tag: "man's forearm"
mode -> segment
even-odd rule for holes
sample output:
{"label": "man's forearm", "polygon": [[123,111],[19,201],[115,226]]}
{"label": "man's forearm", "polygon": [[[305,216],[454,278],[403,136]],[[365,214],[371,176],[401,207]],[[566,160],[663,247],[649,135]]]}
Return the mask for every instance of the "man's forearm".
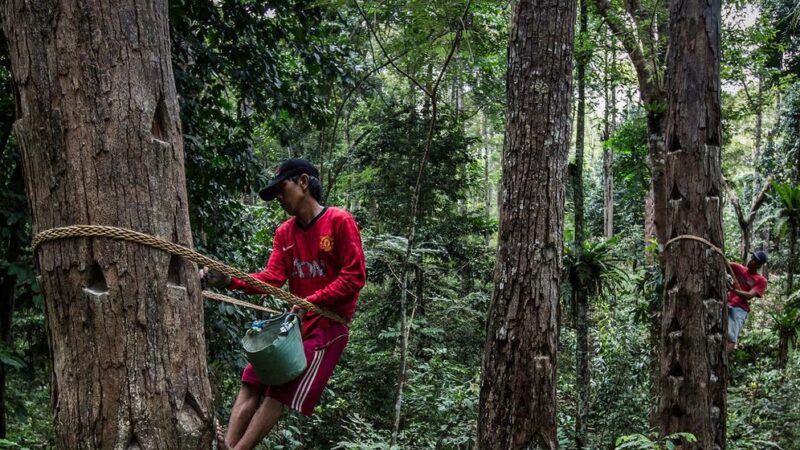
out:
{"label": "man's forearm", "polygon": [[749,291],[743,291],[734,289],[733,291],[739,296],[747,300],[749,300],[757,296],[758,295]]}

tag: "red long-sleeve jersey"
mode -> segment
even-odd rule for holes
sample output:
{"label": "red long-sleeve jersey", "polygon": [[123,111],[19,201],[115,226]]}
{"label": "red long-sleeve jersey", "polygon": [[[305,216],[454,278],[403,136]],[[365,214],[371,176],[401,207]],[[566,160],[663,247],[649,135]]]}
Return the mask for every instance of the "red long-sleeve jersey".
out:
{"label": "red long-sleeve jersey", "polygon": [[[339,208],[327,207],[305,228],[293,217],[279,226],[275,233],[272,252],[264,270],[250,275],[275,287],[281,287],[288,280],[290,293],[351,320],[355,311],[359,294],[366,281],[366,265],[359,230],[354,218],[347,212]],[[303,323],[303,333],[316,326],[327,326],[331,320],[310,312],[305,315]],[[254,294],[263,293],[234,277],[228,288]]]}

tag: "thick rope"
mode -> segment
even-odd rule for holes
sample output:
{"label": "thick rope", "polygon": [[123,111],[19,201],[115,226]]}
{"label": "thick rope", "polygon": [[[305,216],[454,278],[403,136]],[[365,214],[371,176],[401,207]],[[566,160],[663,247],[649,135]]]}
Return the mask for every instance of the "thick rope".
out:
{"label": "thick rope", "polygon": [[206,290],[202,290],[202,296],[208,299],[231,304],[251,309],[256,310],[267,312],[273,314],[282,314],[278,311],[274,310],[258,305],[245,301],[221,294]]}
{"label": "thick rope", "polygon": [[288,292],[265,283],[238,269],[226,265],[186,247],[149,235],[131,230],[117,227],[93,225],[77,225],[50,229],[39,233],[33,238],[32,245],[34,249],[46,241],[77,237],[103,237],[137,243],[175,255],[180,256],[201,266],[205,266],[241,280],[250,286],[305,310],[318,314],[341,323],[348,323],[345,319],[337,314],[321,308]]}
{"label": "thick rope", "polygon": [[722,257],[726,265],[727,270],[729,271],[732,277],[734,286],[737,290],[741,290],[741,287],[730,263],[726,257],[722,249],[721,249],[705,239],[694,235],[680,235],[668,240],[664,247],[665,249],[674,242],[681,240],[693,240],[704,244]]}

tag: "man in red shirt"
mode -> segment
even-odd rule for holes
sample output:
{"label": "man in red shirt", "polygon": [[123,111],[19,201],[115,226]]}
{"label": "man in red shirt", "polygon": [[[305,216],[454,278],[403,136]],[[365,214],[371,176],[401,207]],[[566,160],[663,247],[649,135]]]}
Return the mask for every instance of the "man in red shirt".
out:
{"label": "man in red shirt", "polygon": [[[279,288],[288,280],[290,292],[349,320],[353,318],[359,293],[366,280],[365,261],[358,227],[352,216],[344,210],[321,206],[322,189],[318,171],[307,159],[289,159],[280,165],[275,176],[259,194],[266,201],[277,199],[283,209],[292,216],[276,229],[271,256],[264,270],[251,276]],[[240,390],[231,411],[227,432],[217,427],[219,447],[225,449],[251,449],[269,433],[287,406],[307,416],[312,413],[347,343],[350,327],[308,311],[303,317],[302,330],[307,369],[294,380],[280,386],[267,386],[260,383],[251,365],[247,365],[242,373]],[[203,274],[207,285],[255,293],[261,293],[237,278],[231,279],[217,272],[204,270]],[[295,306],[294,311],[303,312]]]}
{"label": "man in red shirt", "polygon": [[738,283],[738,288],[732,285],[729,289],[727,302],[728,306],[728,341],[726,349],[728,353],[736,348],[739,334],[750,310],[749,300],[755,297],[761,298],[766,290],[767,280],[757,272],[767,261],[767,254],[760,250],[752,253],[746,266],[736,263],[730,263]]}

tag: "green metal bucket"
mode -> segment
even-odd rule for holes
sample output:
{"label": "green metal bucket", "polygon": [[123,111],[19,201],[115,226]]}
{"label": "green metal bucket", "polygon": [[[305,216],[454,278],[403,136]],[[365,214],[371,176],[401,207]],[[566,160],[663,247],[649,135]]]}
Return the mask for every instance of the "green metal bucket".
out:
{"label": "green metal bucket", "polygon": [[262,383],[270,385],[281,385],[293,380],[305,370],[307,363],[301,336],[299,320],[295,314],[285,313],[265,320],[254,322],[241,341],[245,352],[259,379]]}

